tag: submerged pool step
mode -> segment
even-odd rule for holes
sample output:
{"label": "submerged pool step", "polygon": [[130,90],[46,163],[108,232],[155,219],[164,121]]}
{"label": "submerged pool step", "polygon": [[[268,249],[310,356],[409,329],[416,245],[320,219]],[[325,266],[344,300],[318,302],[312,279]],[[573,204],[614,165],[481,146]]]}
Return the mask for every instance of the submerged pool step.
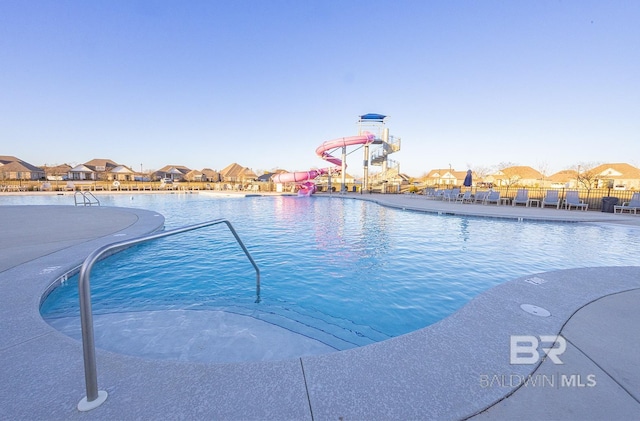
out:
{"label": "submerged pool step", "polygon": [[344,350],[366,345],[388,339],[390,336],[369,327],[356,324],[352,321],[333,317],[324,313],[308,309],[301,310],[285,306],[261,306],[256,311],[255,307],[250,313],[244,313],[247,309],[237,308],[228,308],[227,311],[239,311],[250,316],[276,325],[321,342],[328,345],[337,350]]}
{"label": "submerged pool step", "polygon": [[[390,337],[367,327],[359,326],[350,321],[333,318],[321,312],[302,313],[297,309],[281,306],[245,305],[209,305],[186,309],[165,308],[134,311],[98,311],[94,316],[96,343],[98,348],[143,358],[211,362],[256,361],[285,359],[349,349],[373,343]],[[61,332],[80,341],[80,320],[78,316],[46,317],[47,322]]]}
{"label": "submerged pool step", "polygon": [[[118,353],[147,359],[218,363],[257,361],[270,361],[297,358],[304,356],[330,353],[336,351],[332,347],[286,329],[252,317],[224,311],[161,310],[102,314],[94,316],[95,340],[97,348]],[[62,332],[80,342],[80,329],[78,317],[64,317],[51,320],[50,324]]]}

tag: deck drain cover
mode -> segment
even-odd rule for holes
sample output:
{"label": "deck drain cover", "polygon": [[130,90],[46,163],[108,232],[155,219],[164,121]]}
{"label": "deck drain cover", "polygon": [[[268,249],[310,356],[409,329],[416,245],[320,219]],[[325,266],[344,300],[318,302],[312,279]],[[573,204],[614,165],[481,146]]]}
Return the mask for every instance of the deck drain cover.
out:
{"label": "deck drain cover", "polygon": [[533,277],[525,280],[525,282],[527,282],[535,285],[539,285],[547,282],[546,280],[538,277]]}
{"label": "deck drain cover", "polygon": [[520,306],[522,310],[530,314],[531,314],[542,317],[548,317],[552,314],[549,311],[541,307],[536,306],[531,304],[523,304]]}

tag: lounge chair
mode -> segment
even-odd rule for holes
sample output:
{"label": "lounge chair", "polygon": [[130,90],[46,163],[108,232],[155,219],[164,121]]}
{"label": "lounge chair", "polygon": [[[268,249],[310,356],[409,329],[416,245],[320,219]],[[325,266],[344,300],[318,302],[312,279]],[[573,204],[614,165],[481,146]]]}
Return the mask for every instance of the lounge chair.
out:
{"label": "lounge chair", "polygon": [[566,192],[566,196],[564,202],[564,208],[571,211],[571,207],[575,207],[576,209],[580,208],[585,212],[588,208],[588,204],[583,201],[579,199],[578,191],[573,190]]}
{"label": "lounge chair", "polygon": [[437,200],[442,200],[445,193],[445,190],[440,189],[436,189],[434,193],[434,194],[433,198]]}
{"label": "lounge chair", "polygon": [[561,202],[559,198],[559,195],[557,190],[547,190],[545,195],[541,203],[542,204],[542,208],[545,208],[545,206],[550,205],[556,206],[557,209],[560,209],[560,206]]}
{"label": "lounge chair", "polygon": [[495,191],[491,190],[485,198],[483,204],[492,203],[496,203],[496,205],[500,205],[500,199],[501,199],[499,191]]}
{"label": "lounge chair", "polygon": [[449,197],[451,193],[451,189],[439,189],[437,192],[437,199],[445,201],[444,200]]}
{"label": "lounge chair", "polygon": [[473,201],[472,195],[470,190],[466,190],[463,194],[458,195],[457,200],[456,198],[456,203],[460,202],[460,203],[464,204],[465,203],[472,203]]}
{"label": "lounge chair", "polygon": [[487,191],[477,191],[475,195],[474,196],[474,202],[477,203],[483,203],[489,192]]}
{"label": "lounge chair", "polygon": [[623,202],[622,205],[614,205],[614,213],[619,213],[617,212],[619,209],[622,214],[626,209],[630,213],[637,214],[637,210],[640,209],[640,192],[635,192],[629,202]]}
{"label": "lounge chair", "polygon": [[433,187],[429,187],[425,188],[423,193],[426,199],[434,199],[436,196],[436,189]]}
{"label": "lounge chair", "polygon": [[511,205],[515,207],[518,204],[522,204],[526,206],[528,206],[529,205],[528,200],[529,200],[528,195],[528,190],[526,189],[518,189],[516,196],[513,200]]}
{"label": "lounge chair", "polygon": [[443,200],[452,201],[456,201],[460,193],[460,189],[458,188],[452,188],[448,193],[447,195],[446,191],[444,197],[443,195]]}

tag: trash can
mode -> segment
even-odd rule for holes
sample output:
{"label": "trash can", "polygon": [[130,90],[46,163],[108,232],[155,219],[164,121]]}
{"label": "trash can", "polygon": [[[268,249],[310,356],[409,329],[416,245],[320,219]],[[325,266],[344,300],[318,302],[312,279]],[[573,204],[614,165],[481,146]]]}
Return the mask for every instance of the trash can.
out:
{"label": "trash can", "polygon": [[616,197],[603,197],[602,200],[602,212],[613,213],[614,213],[614,207],[618,202],[618,198]]}

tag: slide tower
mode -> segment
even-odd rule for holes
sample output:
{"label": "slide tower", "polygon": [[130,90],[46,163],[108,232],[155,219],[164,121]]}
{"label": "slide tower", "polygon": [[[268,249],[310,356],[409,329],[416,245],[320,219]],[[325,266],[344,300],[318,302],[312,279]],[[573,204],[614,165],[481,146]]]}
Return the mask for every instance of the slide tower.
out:
{"label": "slide tower", "polygon": [[[389,130],[385,125],[385,120],[387,116],[374,113],[359,116],[358,125],[358,130],[359,134],[367,132],[374,133],[376,140],[372,142],[373,148],[370,154],[369,145],[365,145],[364,150],[363,175],[363,182],[362,187],[363,191],[371,189],[375,186],[381,186],[381,191],[385,191],[384,186],[389,180],[398,178],[399,172],[399,163],[389,158],[389,155],[399,151],[401,146],[401,139],[390,135]],[[369,175],[369,164],[381,167],[381,171],[373,175]]]}

